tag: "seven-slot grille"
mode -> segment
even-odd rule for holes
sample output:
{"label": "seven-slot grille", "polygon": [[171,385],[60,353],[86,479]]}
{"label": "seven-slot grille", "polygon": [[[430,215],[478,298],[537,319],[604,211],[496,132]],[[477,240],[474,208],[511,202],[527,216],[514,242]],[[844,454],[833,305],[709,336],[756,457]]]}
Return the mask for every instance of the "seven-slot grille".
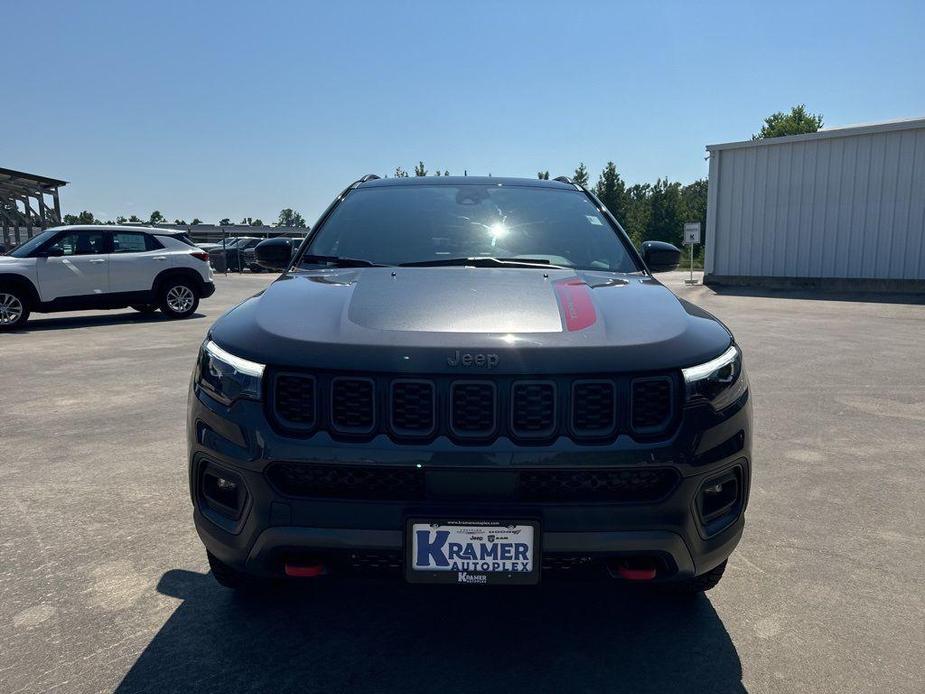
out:
{"label": "seven-slot grille", "polygon": [[625,432],[645,439],[666,435],[676,420],[678,390],[675,375],[578,379],[551,377],[539,380],[502,376],[490,379],[406,378],[385,375],[355,376],[278,372],[271,380],[270,404],[276,422],[284,430],[302,436],[318,430],[330,432],[333,437],[358,438],[384,434],[400,441],[429,440],[436,436],[448,436],[463,443],[487,443],[497,437],[507,437],[528,444],[545,442],[564,435],[577,441],[606,442]]}

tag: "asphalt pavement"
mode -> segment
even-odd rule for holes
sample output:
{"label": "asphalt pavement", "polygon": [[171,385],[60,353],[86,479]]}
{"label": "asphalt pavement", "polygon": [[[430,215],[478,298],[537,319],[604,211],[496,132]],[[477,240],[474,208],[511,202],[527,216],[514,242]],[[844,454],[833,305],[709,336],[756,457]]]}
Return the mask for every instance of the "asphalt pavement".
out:
{"label": "asphalt pavement", "polygon": [[925,343],[925,306],[896,297],[869,299],[767,292],[763,294],[684,286],[682,272],[662,276],[676,292],[715,314],[731,326],[743,348],[755,402],[754,479],[745,535],[719,588],[689,604],[610,584],[545,584],[529,589],[415,586],[398,583],[322,582],[245,600],[214,583],[192,523],[186,476],[184,417],[188,382],[198,345],[217,316],[271,281],[268,275],[218,277],[217,291],[190,320],[175,322],[125,311],[35,316],[25,330],[0,339],[0,692],[190,691],[539,692],[749,691],[760,692],[925,692]]}

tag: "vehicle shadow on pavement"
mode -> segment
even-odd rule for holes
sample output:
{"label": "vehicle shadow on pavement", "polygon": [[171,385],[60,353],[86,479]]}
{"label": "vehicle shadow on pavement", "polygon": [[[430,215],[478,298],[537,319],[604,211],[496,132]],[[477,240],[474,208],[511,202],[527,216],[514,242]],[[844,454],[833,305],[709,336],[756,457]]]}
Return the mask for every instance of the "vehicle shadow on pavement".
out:
{"label": "vehicle shadow on pavement", "polygon": [[743,691],[741,662],[726,629],[706,596],[686,601],[606,583],[548,583],[535,588],[411,586],[400,582],[320,581],[281,588],[261,596],[241,597],[217,586],[210,575],[172,569],[160,579],[159,592],[184,600],[122,680],[118,692],[211,691],[249,691],[506,692],[538,692]]}
{"label": "vehicle shadow on pavement", "polygon": [[[166,317],[159,313],[147,314],[132,311],[130,312],[118,312],[96,315],[38,318],[33,316],[25,326],[19,329],[11,331],[7,334],[25,334],[42,331],[107,326],[126,324],[153,323],[166,323],[175,320]],[[205,315],[197,312],[181,320],[197,319],[206,317]]]}

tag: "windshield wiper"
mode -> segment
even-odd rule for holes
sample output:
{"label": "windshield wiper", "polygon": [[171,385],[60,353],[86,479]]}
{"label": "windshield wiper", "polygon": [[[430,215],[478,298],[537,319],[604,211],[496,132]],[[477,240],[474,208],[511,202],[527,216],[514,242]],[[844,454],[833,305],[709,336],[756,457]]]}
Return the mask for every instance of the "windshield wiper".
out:
{"label": "windshield wiper", "polygon": [[400,267],[430,267],[453,266],[488,267],[522,267],[561,268],[565,270],[564,266],[552,264],[549,260],[538,258],[509,258],[485,256],[471,257],[444,258],[404,263],[400,263]]}
{"label": "windshield wiper", "polygon": [[300,265],[307,264],[324,264],[336,267],[385,267],[385,265],[377,263],[364,259],[344,257],[306,254],[300,260]]}

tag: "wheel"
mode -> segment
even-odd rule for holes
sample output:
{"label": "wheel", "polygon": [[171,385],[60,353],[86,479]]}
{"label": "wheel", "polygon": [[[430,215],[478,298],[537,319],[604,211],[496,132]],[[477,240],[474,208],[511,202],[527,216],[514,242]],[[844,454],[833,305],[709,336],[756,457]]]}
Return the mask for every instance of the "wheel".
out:
{"label": "wheel", "polygon": [[158,307],[154,305],[132,305],[131,308],[140,313],[145,314],[150,314],[155,312]]}
{"label": "wheel", "polygon": [[23,326],[28,320],[30,313],[27,296],[20,290],[14,287],[0,289],[0,330],[14,330]]}
{"label": "wheel", "polygon": [[172,318],[184,318],[189,316],[197,309],[199,302],[198,292],[189,279],[175,278],[164,282],[161,291],[160,309],[165,316]]}
{"label": "wheel", "polygon": [[250,586],[250,582],[245,575],[219,560],[212,553],[207,551],[208,560],[212,575],[221,586],[234,590],[240,590]]}
{"label": "wheel", "polygon": [[664,589],[672,594],[684,596],[695,596],[712,589],[719,583],[724,573],[727,563],[726,559],[723,562],[711,570],[705,573],[683,581],[664,584]]}

